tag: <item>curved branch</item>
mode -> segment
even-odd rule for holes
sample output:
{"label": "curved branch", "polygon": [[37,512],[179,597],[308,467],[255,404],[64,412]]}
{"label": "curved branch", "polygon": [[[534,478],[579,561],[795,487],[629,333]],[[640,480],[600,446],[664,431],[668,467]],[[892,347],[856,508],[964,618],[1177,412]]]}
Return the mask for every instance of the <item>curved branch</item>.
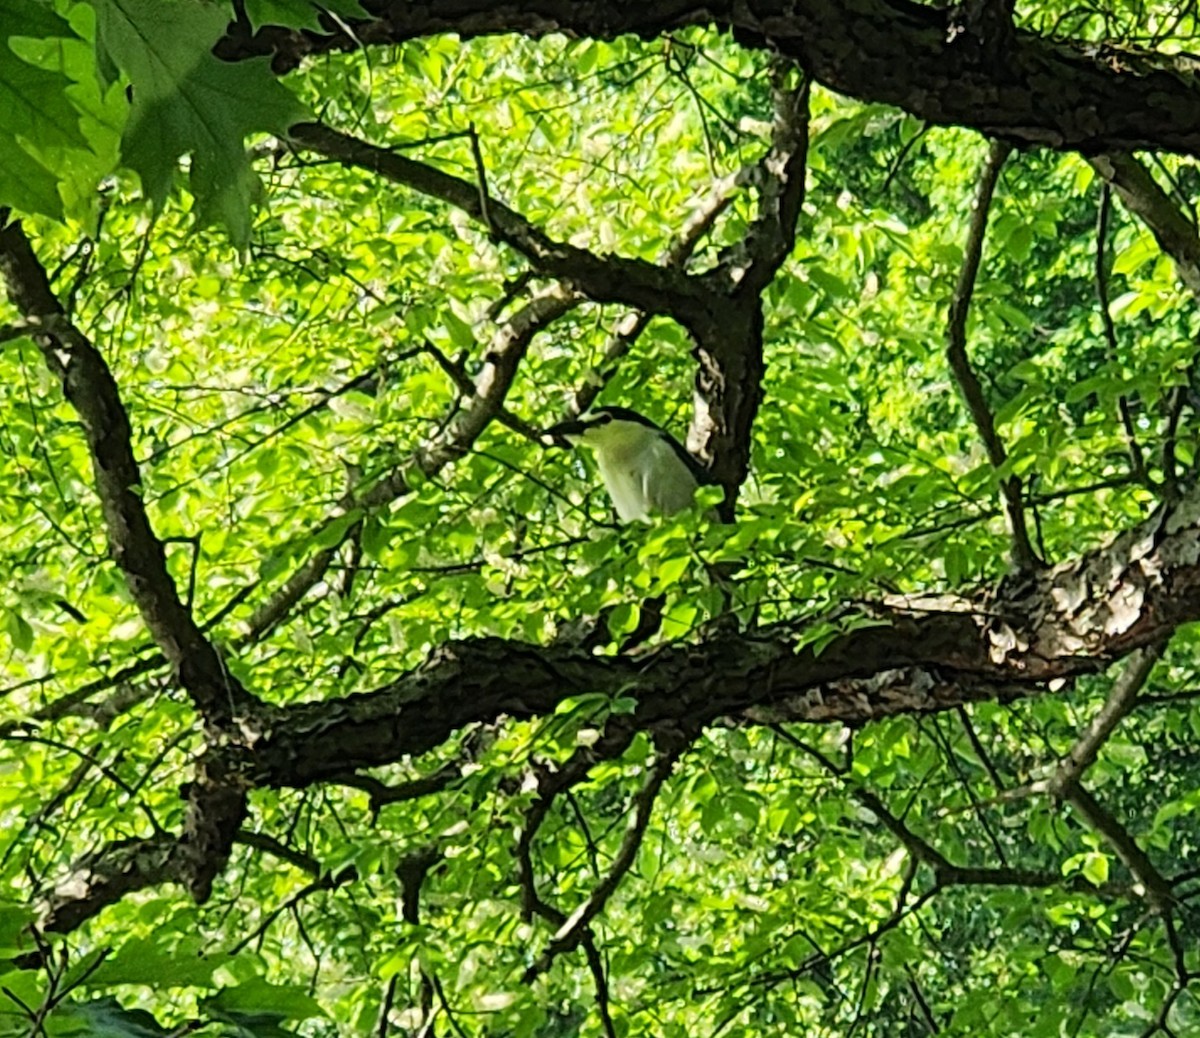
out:
{"label": "curved branch", "polygon": [[[87,860],[80,882],[59,892],[53,913],[59,929],[68,929],[126,893],[161,882],[182,881],[202,898],[239,832],[248,789],[339,782],[352,770],[386,764],[429,751],[468,724],[509,717],[517,721],[551,714],[565,698],[582,693],[635,697],[635,711],[612,719],[601,741],[578,750],[570,763],[539,781],[539,802],[546,804],[597,761],[618,755],[637,732],[652,732],[660,745],[674,745],[717,719],[731,717],[749,723],[788,721],[861,724],[881,717],[945,709],[981,699],[1001,700],[1047,692],[1141,649],[1158,645],[1179,625],[1200,620],[1200,487],[1102,549],[1002,586],[994,597],[926,599],[896,596],[868,607],[872,626],[856,625],[817,652],[805,642],[804,624],[784,623],[745,630],[717,628],[696,644],[668,644],[642,657],[601,657],[564,645],[535,646],[489,637],[439,646],[424,665],[372,693],[272,709],[249,746],[212,747],[199,764],[179,852],[161,838],[118,845]],[[1155,876],[1127,845],[1118,850],[1149,880]],[[565,920],[556,909],[537,906],[560,927]]]}
{"label": "curved branch", "polygon": [[[989,210],[1001,170],[1011,150],[1007,144],[994,143],[991,148],[978,182],[962,265],[950,306],[947,336],[947,358],[993,467],[999,475],[1007,460],[1007,453],[998,433],[981,384],[970,363],[966,349],[966,324],[982,254]],[[1026,571],[1040,564],[1029,537],[1025,516],[1021,483],[1017,475],[1000,476],[1000,489],[1013,542],[1013,558],[1019,570]]]}
{"label": "curved branch", "polygon": [[227,723],[237,713],[252,707],[257,701],[233,676],[180,597],[168,570],[164,546],[153,530],[142,499],[140,474],[133,451],[131,425],[109,366],[95,345],[70,321],[50,285],[49,278],[19,223],[8,221],[6,212],[0,214],[0,275],[6,283],[10,299],[26,320],[40,323],[41,331],[33,336],[50,370],[62,380],[64,396],[80,416],[92,460],[94,479],[105,521],[109,554],[122,573],[130,593],[150,633],[202,714],[212,723]]}
{"label": "curved branch", "polygon": [[411,3],[406,0],[365,0],[375,17],[352,22],[347,29],[328,33],[302,33],[268,25],[253,35],[232,32],[216,47],[219,55],[232,61],[269,53],[278,72],[294,68],[310,54],[391,44],[446,32],[465,37],[509,32],[538,37],[552,33],[610,39],[626,33],[651,38],[692,24],[730,30],[746,45],[776,51],[799,62],[816,80],[835,91],[867,101],[892,104],[934,124],[965,126],[1015,143],[1094,153],[1109,150],[1163,149],[1200,156],[1200,96],[1194,59],[1180,54],[1143,53],[1089,41],[1057,41],[1006,26],[1007,0],[998,17],[979,17],[981,2],[935,6],[903,0],[743,0],[652,0],[623,4],[552,0],[460,0],[454,3]]}
{"label": "curved branch", "polygon": [[744,238],[724,252],[718,265],[703,278],[723,305],[714,309],[712,321],[689,328],[696,340],[695,411],[688,435],[688,448],[702,460],[726,494],[718,512],[723,521],[732,521],[736,499],[749,471],[752,429],[762,397],[764,315],[761,295],[791,252],[804,197],[807,164],[809,83],[806,77],[796,90],[787,88],[789,68],[777,61],[772,68],[774,117],[771,148],[756,169],[758,212]]}
{"label": "curved branch", "polygon": [[1109,153],[1092,157],[1089,162],[1105,182],[1115,188],[1125,207],[1142,221],[1153,234],[1161,249],[1174,261],[1179,278],[1193,294],[1200,298],[1200,237],[1192,220],[1181,211],[1145,168],[1130,154]]}
{"label": "curved branch", "polygon": [[302,123],[289,128],[292,143],[339,162],[358,167],[447,202],[481,222],[495,239],[508,245],[526,257],[539,274],[572,282],[596,302],[621,303],[652,313],[666,313],[688,326],[705,318],[708,307],[707,293],[682,270],[628,257],[595,254],[587,250],[551,239],[545,232],[494,197],[485,197],[479,186],[398,154],[317,123]]}
{"label": "curved branch", "polygon": [[545,972],[556,958],[577,948],[587,937],[591,921],[600,913],[633,863],[641,846],[655,801],[685,746],[681,744],[664,751],[653,764],[643,786],[633,797],[632,811],[622,843],[607,873],[578,908],[564,921],[536,963],[526,971],[524,979],[527,984]]}
{"label": "curved branch", "polygon": [[1200,490],[1192,490],[1175,509],[1162,511],[1100,550],[1012,583],[992,599],[893,597],[868,608],[869,625],[860,624],[816,652],[804,645],[804,623],[786,623],[740,631],[718,629],[696,644],[668,644],[640,658],[598,657],[566,645],[535,646],[491,637],[448,643],[436,649],[425,664],[386,687],[331,703],[302,704],[280,710],[255,750],[255,784],[305,786],[430,750],[467,723],[495,721],[501,714],[523,720],[552,712],[564,698],[584,692],[636,696],[639,706],[626,722],[643,731],[673,724],[704,724],[729,715],[761,723],[783,720],[860,723],[895,714],[939,710],[982,699],[1003,700],[1041,692],[1163,640],[1175,627],[1200,618]]}

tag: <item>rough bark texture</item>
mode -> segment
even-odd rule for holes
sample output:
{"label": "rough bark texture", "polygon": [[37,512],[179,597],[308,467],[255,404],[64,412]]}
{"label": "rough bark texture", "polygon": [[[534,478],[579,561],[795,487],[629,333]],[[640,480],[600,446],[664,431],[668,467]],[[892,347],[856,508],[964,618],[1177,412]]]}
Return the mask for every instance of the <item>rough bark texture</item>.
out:
{"label": "rough bark texture", "polygon": [[629,723],[643,730],[723,717],[859,724],[894,714],[939,710],[981,699],[1010,698],[1044,691],[1048,685],[1098,670],[1137,649],[1158,643],[1180,624],[1200,617],[1200,492],[1194,492],[1169,515],[1162,513],[1101,551],[1015,582],[991,599],[897,599],[875,605],[869,617],[878,624],[850,631],[816,653],[802,646],[804,629],[789,624],[741,631],[713,631],[694,645],[667,645],[644,657],[597,657],[573,647],[540,647],[487,638],[445,644],[423,666],[392,685],[339,702],[304,705],[277,714],[254,749],[262,784],[303,786],[354,769],[426,752],[465,725],[500,717],[528,718],[551,712],[563,699],[583,693],[633,694],[639,704]]}
{"label": "rough bark texture", "polygon": [[705,724],[793,721],[858,725],[895,714],[943,710],[978,700],[1005,700],[1052,691],[1143,648],[1160,645],[1178,625],[1200,619],[1200,490],[1193,490],[1175,507],[1077,560],[1013,580],[990,597],[881,600],[849,630],[817,653],[804,645],[804,627],[786,624],[745,630],[713,629],[691,644],[668,644],[643,657],[598,657],[576,647],[537,646],[488,637],[444,644],[423,665],[375,692],[279,709],[261,708],[243,723],[244,745],[209,748],[191,788],[188,822],[177,846],[166,854],[161,836],[117,845],[84,861],[46,904],[45,925],[68,930],[128,892],[160,882],[181,882],[203,898],[244,816],[245,791],[266,787],[302,787],[354,777],[356,770],[396,762],[430,751],[469,724],[549,715],[567,697],[596,692],[637,698],[633,714],[613,716],[597,745],[582,749],[574,774],[627,745],[633,732],[646,731],[662,746],[690,740]]}
{"label": "rough bark texture", "polygon": [[[881,600],[846,614],[845,633],[815,652],[802,622],[738,630],[727,622],[635,658],[484,638],[441,645],[422,666],[369,694],[284,708],[268,707],[232,681],[171,583],[162,550],[141,504],[129,421],[101,353],[67,321],[19,227],[0,231],[0,271],[24,316],[40,323],[39,344],[86,428],[112,551],[161,650],[214,732],[183,789],[188,811],[178,834],[115,842],[84,859],[46,901],[45,925],[70,930],[129,892],[166,882],[180,883],[202,901],[226,863],[253,790],[364,780],[359,770],[409,759],[438,747],[469,725],[550,715],[566,698],[589,692],[634,697],[635,711],[610,717],[600,738],[538,787],[545,802],[646,731],[658,747],[679,753],[707,724],[795,721],[857,725],[882,717],[1045,693],[1139,650],[1160,646],[1177,626],[1200,619],[1200,490],[1192,489],[1134,531],[1055,569],[1028,570],[987,596]],[[271,52],[282,71],[314,53],[389,43],[438,32],[654,36],[685,25],[712,24],[733,30],[746,44],[777,50],[834,90],[897,105],[933,122],[962,124],[1014,142],[1076,149],[1096,155],[1096,165],[1181,262],[1185,279],[1196,288],[1195,230],[1165,211],[1152,179],[1115,152],[1145,146],[1200,154],[1200,96],[1191,59],[1127,55],[1089,45],[1043,41],[1012,27],[1010,3],[975,0],[941,10],[896,0],[658,0],[639,4],[535,0],[440,0],[436,3],[365,0],[375,17],[321,36],[265,28],[253,36],[231,33],[218,50],[230,60]],[[485,225],[494,239],[524,255],[535,272],[566,282],[535,301],[490,354],[459,418],[409,463],[428,473],[452,462],[498,413],[533,333],[582,296],[673,316],[697,339],[699,405],[691,441],[733,501],[745,473],[751,429],[762,390],[762,292],[790,251],[803,197],[806,125],[799,103],[780,115],[751,233],[707,275],[587,251],[557,242],[480,187],[314,123],[294,127],[292,143],[454,204]],[[406,491],[408,468],[400,468],[354,498],[363,508],[382,506]],[[1097,828],[1112,828],[1076,789]],[[311,584],[302,582],[280,609],[286,613]],[[1131,850],[1123,856],[1134,871],[1148,869]]]}
{"label": "rough bark texture", "polygon": [[536,36],[551,33],[608,38],[628,33],[651,37],[688,25],[711,25],[731,30],[744,44],[774,49],[799,62],[818,81],[836,91],[865,100],[892,104],[932,123],[962,125],[1018,144],[1093,152],[1147,148],[1200,155],[1200,89],[1196,82],[1197,62],[1186,56],[1138,53],[1084,41],[1052,41],[1020,30],[1006,31],[1002,19],[973,17],[980,4],[936,8],[899,0],[715,0],[709,3],[667,0],[639,4],[561,0],[440,0],[436,3],[366,0],[365,7],[378,16],[353,25],[353,36],[333,27],[328,34],[305,34],[267,26],[252,36],[232,29],[217,51],[230,60],[269,53],[282,72],[315,53],[395,42],[448,31],[469,36],[513,32]]}
{"label": "rough bark texture", "polygon": [[1152,232],[1161,249],[1174,260],[1178,276],[1194,295],[1200,296],[1200,240],[1195,226],[1157,183],[1146,168],[1130,155],[1104,154],[1091,158],[1091,165],[1102,178],[1114,188],[1128,210],[1140,218]]}
{"label": "rough bark texture", "polygon": [[109,554],[120,570],[150,632],[201,713],[211,722],[224,724],[252,698],[229,673],[212,643],[207,639],[180,598],[167,568],[165,549],[153,531],[141,497],[141,480],[131,441],[131,425],[114,378],[98,349],[70,323],[19,223],[0,218],[0,276],[7,285],[9,298],[24,317],[46,329],[34,337],[49,367],[62,381],[64,396],[76,410],[82,422],[92,460],[94,479],[105,521]]}

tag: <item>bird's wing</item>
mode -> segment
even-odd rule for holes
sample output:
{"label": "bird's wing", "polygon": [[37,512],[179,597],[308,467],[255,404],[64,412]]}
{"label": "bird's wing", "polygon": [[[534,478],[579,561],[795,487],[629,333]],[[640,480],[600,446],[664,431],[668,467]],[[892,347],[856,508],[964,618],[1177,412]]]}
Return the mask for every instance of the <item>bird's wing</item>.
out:
{"label": "bird's wing", "polygon": [[698,485],[711,485],[713,481],[711,475],[682,444],[663,429],[662,434],[663,440],[670,448],[674,454],[687,468]]}

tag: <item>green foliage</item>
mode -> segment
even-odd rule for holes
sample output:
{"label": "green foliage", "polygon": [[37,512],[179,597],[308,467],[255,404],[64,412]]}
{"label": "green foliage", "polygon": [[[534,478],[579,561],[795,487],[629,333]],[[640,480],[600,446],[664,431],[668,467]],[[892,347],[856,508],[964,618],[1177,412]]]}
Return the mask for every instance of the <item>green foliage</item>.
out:
{"label": "green foliage", "polygon": [[[609,656],[661,595],[663,623],[654,643],[698,641],[725,622],[795,625],[799,649],[878,623],[865,604],[896,592],[967,593],[996,584],[1008,567],[998,481],[1020,475],[1046,558],[1067,560],[1147,516],[1156,502],[1131,476],[1119,402],[1127,401],[1154,482],[1170,439],[1185,470],[1198,453],[1193,411],[1172,429],[1172,402],[1194,390],[1197,312],[1145,229],[1114,207],[1109,271],[1116,349],[1107,343],[1094,293],[1096,183],[1080,157],[1037,152],[1013,156],[1002,175],[969,328],[970,352],[1010,457],[1003,473],[991,466],[945,364],[945,321],[984,145],[972,135],[814,89],[808,194],[794,251],[765,294],[765,396],[735,527],[708,518],[717,494],[677,517],[619,528],[587,458],[546,449],[495,420],[454,464],[423,472],[422,453],[469,402],[443,360],[471,379],[484,369],[502,320],[527,301],[524,260],[445,204],[355,169],[270,147],[248,159],[247,138],[284,131],[307,112],[474,183],[479,175],[467,128],[475,127],[489,191],[554,236],[595,250],[654,260],[721,177],[762,156],[772,120],[766,56],[700,29],[656,41],[433,37],[387,50],[317,58],[280,82],[263,59],[228,63],[210,53],[234,9],[205,0],[9,1],[0,58],[0,202],[22,213],[58,292],[108,359],[132,417],[144,499],[178,589],[237,677],[271,704],[332,700],[388,684],[453,639],[495,636],[543,645],[588,617],[596,653]],[[1007,796],[1067,752],[1110,688],[1102,674],[1042,697],[867,725],[714,725],[674,767],[621,885],[593,923],[619,1035],[1139,1035],[1169,991],[1175,951],[1112,848],[1060,803]],[[393,787],[459,768],[436,793],[387,802],[352,784],[256,790],[242,831],[281,843],[238,842],[207,906],[167,884],[120,900],[50,948],[53,969],[18,969],[34,950],[26,909],[0,905],[0,1034],[25,1034],[43,1006],[49,1035],[356,1035],[420,1031],[423,1006],[436,1006],[438,1034],[601,1035],[585,953],[563,955],[533,983],[523,979],[557,927],[525,916],[516,843],[540,774],[555,772],[637,708],[634,686],[614,697],[568,686],[556,712],[464,728],[447,743],[373,774]],[[168,675],[108,549],[80,425],[32,340],[0,344],[0,645],[5,733],[0,753],[0,874],[14,903],[70,880],[71,865],[103,844],[185,827],[183,798],[205,735],[186,696]],[[1168,876],[1195,874],[1199,720],[1197,632],[1182,631],[1150,687],[1179,697],[1137,711],[1104,747],[1086,782]],[[504,407],[537,429],[560,417],[570,394],[605,374],[603,402],[633,405],[684,437],[695,367],[686,330],[658,317],[614,368],[604,354],[622,310],[586,303],[537,335]],[[540,895],[570,916],[611,866],[658,749],[642,734],[554,804],[530,851]],[[938,882],[861,799],[864,790],[959,867],[1018,867],[1054,878],[1047,886],[949,886],[912,908]],[[362,16],[357,2],[248,0],[248,22],[309,29]],[[699,247],[692,268],[708,269],[754,218],[752,195],[740,189]],[[259,623],[265,604],[311,557],[333,558],[324,576],[278,624]],[[413,923],[398,876],[410,854],[437,847]],[[400,471],[408,491],[381,508],[351,498]],[[1176,1034],[1200,1028],[1190,995],[1172,1010]],[[1168,156],[1162,170],[1194,195],[1195,170]],[[1029,26],[1075,10],[1052,4],[1028,13]]]}
{"label": "green foliage", "polygon": [[15,0],[5,8],[4,23],[5,37],[0,50],[0,132],[6,144],[0,152],[0,204],[11,205],[28,212],[56,217],[62,215],[62,204],[57,189],[58,178],[51,163],[43,160],[52,149],[74,149],[87,145],[79,126],[80,118],[68,95],[73,83],[64,70],[41,67],[27,56],[23,45],[32,40],[59,45],[75,36],[67,22],[37,0]]}
{"label": "green foliage", "polygon": [[249,238],[249,206],[256,181],[243,148],[243,138],[256,130],[282,132],[302,116],[303,110],[270,73],[266,59],[232,64],[221,62],[209,52],[229,21],[224,5],[188,0],[96,0],[98,70],[116,69],[128,80],[132,100],[122,144],[123,161],[139,174],[147,197],[158,207],[166,200],[180,156],[190,155],[189,187],[197,202],[197,218],[202,222],[224,222],[236,242],[243,243]]}

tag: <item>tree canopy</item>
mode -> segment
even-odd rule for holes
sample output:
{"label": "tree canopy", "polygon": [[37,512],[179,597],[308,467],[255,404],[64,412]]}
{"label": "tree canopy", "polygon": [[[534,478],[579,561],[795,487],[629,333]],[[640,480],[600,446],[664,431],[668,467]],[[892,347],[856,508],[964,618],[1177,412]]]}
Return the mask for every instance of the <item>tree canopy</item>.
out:
{"label": "tree canopy", "polygon": [[[0,1036],[377,1035],[1183,1036],[1200,1031],[1200,638],[1200,242],[1194,201],[1200,188],[1200,13],[1189,0],[914,3],[903,0],[641,0],[6,0],[0,44],[0,689]],[[558,449],[542,430],[597,403],[635,408],[678,436],[711,479],[690,511],[619,525],[589,456]]]}

